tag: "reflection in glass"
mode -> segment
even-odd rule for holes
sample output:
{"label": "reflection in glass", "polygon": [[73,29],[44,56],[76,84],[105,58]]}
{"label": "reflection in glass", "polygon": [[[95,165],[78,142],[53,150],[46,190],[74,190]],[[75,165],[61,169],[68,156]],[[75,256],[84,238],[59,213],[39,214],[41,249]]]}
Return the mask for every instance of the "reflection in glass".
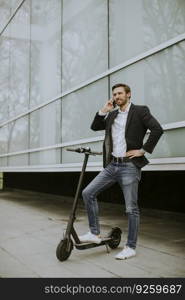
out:
{"label": "reflection in glass", "polygon": [[182,129],[178,129],[167,131],[163,134],[152,155],[147,154],[148,159],[152,158],[156,158],[175,157],[185,157],[185,138],[184,140],[185,134],[185,128],[180,128]]}
{"label": "reflection in glass", "polygon": [[[14,152],[28,149],[28,116],[27,116],[9,124],[9,129],[8,144],[8,148],[9,152]],[[20,154],[22,155],[11,156],[13,157],[8,157],[8,164],[10,165],[14,165],[14,163],[17,165],[19,165],[19,163],[24,165],[28,164],[28,154]]]}
{"label": "reflection in glass", "polygon": [[110,66],[114,66],[123,62],[124,61],[154,47],[176,36],[185,32],[185,0],[151,0],[153,1],[145,0],[109,0],[110,12]]}
{"label": "reflection in glass", "polygon": [[144,40],[144,45],[145,49],[151,48],[176,36],[185,32],[185,0],[167,0],[169,1],[161,0],[155,0],[153,1],[143,0],[143,18]]}
{"label": "reflection in glass", "polygon": [[54,149],[52,150],[47,150],[39,152],[30,153],[30,165],[43,165],[56,164],[60,164],[60,156],[61,152],[60,149]]}
{"label": "reflection in glass", "polygon": [[0,32],[3,29],[7,22],[10,16],[11,12],[10,1],[5,0],[1,0],[0,3]]}
{"label": "reflection in glass", "polygon": [[0,154],[6,154],[8,151],[8,137],[9,133],[8,126],[3,126],[5,127],[0,128]]}
{"label": "reflection in glass", "polygon": [[41,109],[34,112],[30,114],[30,148],[35,148],[54,145],[60,143],[60,119],[61,115],[60,111],[61,105],[61,100],[59,100],[55,102],[46,106]]}
{"label": "reflection in glass", "polygon": [[108,80],[109,79],[105,78],[78,91],[73,93],[66,96],[62,99],[62,142],[72,141],[84,138],[93,137],[104,134],[102,131],[97,132],[91,131],[90,126],[96,113],[104,104],[108,98]]}
{"label": "reflection in glass", "polygon": [[9,131],[8,142],[8,146],[9,152],[19,151],[28,149],[28,116],[21,118],[9,124]]}
{"label": "reflection in glass", "polygon": [[132,94],[132,99],[133,103],[141,105],[148,105],[154,115],[162,124],[181,121],[185,121],[185,107],[184,103],[185,87],[185,63],[184,65],[185,57],[185,42],[183,41],[173,46],[142,61],[132,65],[116,73],[111,76],[111,85],[117,82],[124,82],[131,86]]}
{"label": "reflection in glass", "polygon": [[[185,32],[185,0],[109,0],[62,0],[26,0],[14,17],[0,38],[0,123],[52,98],[65,91],[105,71],[108,66],[108,53],[110,57],[110,68],[157,45]],[[77,91],[43,108],[0,129],[0,154],[53,145],[58,143],[74,141],[103,135],[104,131],[94,132],[89,128],[95,114],[102,106],[108,98],[108,78],[104,78]],[[137,104],[148,105],[153,115],[163,124],[173,122],[184,121],[185,111],[184,99],[185,91],[185,42],[179,43],[128,67],[110,76],[111,86],[117,82],[124,82],[130,85],[132,90],[132,101]],[[60,163],[61,153],[63,163],[82,162],[81,156],[67,152],[63,149],[51,150],[0,158],[0,165],[21,165],[27,165],[29,156],[29,164],[51,164]],[[165,132],[151,157],[161,157],[184,156],[184,128]],[[21,0],[0,0],[0,24],[2,28]],[[94,149],[101,151],[102,142],[88,143]],[[102,157],[91,157],[90,161],[102,161]],[[108,25],[109,27],[109,42],[108,39]]]}
{"label": "reflection in glass", "polygon": [[0,0],[0,32],[6,25],[10,17],[14,12],[17,7],[22,1],[23,0]]}
{"label": "reflection in glass", "polygon": [[63,1],[57,0],[32,0],[31,17],[31,81],[30,102],[30,106],[34,106],[43,102],[44,102],[61,93],[61,2]]}
{"label": "reflection in glass", "polygon": [[8,160],[7,157],[0,157],[0,167],[7,166],[8,162],[6,161]]}
{"label": "reflection in glass", "polygon": [[63,28],[62,51],[62,83],[63,91],[71,88],[82,82],[87,80],[96,75],[103,72],[107,69],[108,60],[107,39],[107,0],[77,0],[63,0]]}
{"label": "reflection in glass", "polygon": [[8,111],[9,91],[9,76],[10,76],[9,72],[10,56],[9,58],[10,48],[9,29],[6,29],[3,34],[0,38],[0,69],[1,67],[0,76],[0,122],[1,122],[5,121],[8,117]]}
{"label": "reflection in glass", "polygon": [[28,165],[28,154],[24,154],[20,155],[12,156],[8,157],[8,166],[24,166]]}
{"label": "reflection in glass", "polygon": [[25,1],[11,22],[9,26],[10,26],[10,75],[9,98],[9,117],[15,116],[27,110],[29,106],[29,44],[30,18],[29,13],[30,15],[30,10],[29,1]]}
{"label": "reflection in glass", "polygon": [[145,60],[144,65],[145,98],[145,103],[150,106],[153,111],[156,111],[157,114],[162,123],[167,123],[185,120],[185,107],[184,103],[185,87],[185,42],[181,42],[167,49],[162,52],[151,57]]}

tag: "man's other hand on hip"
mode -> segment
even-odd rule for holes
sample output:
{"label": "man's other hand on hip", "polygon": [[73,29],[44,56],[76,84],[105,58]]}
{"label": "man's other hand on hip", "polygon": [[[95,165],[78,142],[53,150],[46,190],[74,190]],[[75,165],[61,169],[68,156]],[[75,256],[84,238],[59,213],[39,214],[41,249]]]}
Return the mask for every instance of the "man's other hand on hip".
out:
{"label": "man's other hand on hip", "polygon": [[127,152],[126,153],[126,157],[132,158],[137,157],[143,156],[145,152],[143,149],[138,149],[134,150],[130,150]]}

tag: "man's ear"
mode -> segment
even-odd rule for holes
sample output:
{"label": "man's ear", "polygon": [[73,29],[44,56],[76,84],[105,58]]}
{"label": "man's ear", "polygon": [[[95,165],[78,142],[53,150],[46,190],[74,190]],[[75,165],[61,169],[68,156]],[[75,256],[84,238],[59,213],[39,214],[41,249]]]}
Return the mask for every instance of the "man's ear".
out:
{"label": "man's ear", "polygon": [[130,99],[131,97],[131,92],[128,92],[127,95]]}

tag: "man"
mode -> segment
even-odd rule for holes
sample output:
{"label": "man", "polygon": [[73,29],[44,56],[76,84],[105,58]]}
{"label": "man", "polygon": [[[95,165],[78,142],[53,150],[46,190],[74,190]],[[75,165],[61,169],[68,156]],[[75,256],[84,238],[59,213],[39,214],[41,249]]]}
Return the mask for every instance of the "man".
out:
{"label": "man", "polygon": [[[91,130],[105,130],[105,138],[103,146],[103,154],[104,168],[82,192],[83,199],[85,204],[88,216],[90,230],[87,234],[80,236],[80,242],[93,242],[97,244],[101,242],[100,229],[98,213],[97,195],[105,189],[118,182],[123,192],[125,200],[126,212],[128,216],[128,235],[126,245],[121,252],[116,255],[115,259],[125,259],[136,255],[136,246],[139,222],[138,195],[138,185],[141,175],[141,168],[145,166],[149,161],[144,157],[145,152],[152,153],[159,139],[163,132],[163,130],[158,122],[151,114],[147,106],[135,105],[130,102],[131,95],[131,91],[128,85],[120,83],[112,86],[112,94],[113,98],[105,103],[104,107],[97,113],[91,126]],[[143,145],[143,140],[148,129],[151,131],[146,142]],[[116,103],[117,108],[113,108]]]}

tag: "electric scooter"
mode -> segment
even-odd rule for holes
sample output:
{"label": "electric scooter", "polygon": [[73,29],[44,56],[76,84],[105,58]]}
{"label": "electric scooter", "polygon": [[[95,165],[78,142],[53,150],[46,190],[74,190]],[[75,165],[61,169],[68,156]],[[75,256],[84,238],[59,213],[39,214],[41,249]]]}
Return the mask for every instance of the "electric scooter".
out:
{"label": "electric scooter", "polygon": [[79,238],[75,230],[73,225],[76,218],[75,214],[77,208],[79,195],[81,191],[82,184],[84,175],[86,168],[89,156],[90,155],[102,155],[102,153],[98,152],[94,152],[88,147],[85,148],[82,147],[75,149],[68,148],[67,151],[71,151],[79,153],[83,153],[85,155],[81,172],[76,192],[72,208],[71,215],[70,215],[66,230],[63,238],[59,243],[56,250],[56,257],[57,257],[59,261],[63,261],[67,260],[71,253],[74,247],[79,250],[83,250],[100,246],[105,245],[108,253],[109,251],[108,245],[111,249],[117,248],[120,243],[121,239],[121,236],[122,232],[120,228],[116,227],[111,230],[106,237],[102,238],[102,242],[98,244],[94,243],[82,243]]}

